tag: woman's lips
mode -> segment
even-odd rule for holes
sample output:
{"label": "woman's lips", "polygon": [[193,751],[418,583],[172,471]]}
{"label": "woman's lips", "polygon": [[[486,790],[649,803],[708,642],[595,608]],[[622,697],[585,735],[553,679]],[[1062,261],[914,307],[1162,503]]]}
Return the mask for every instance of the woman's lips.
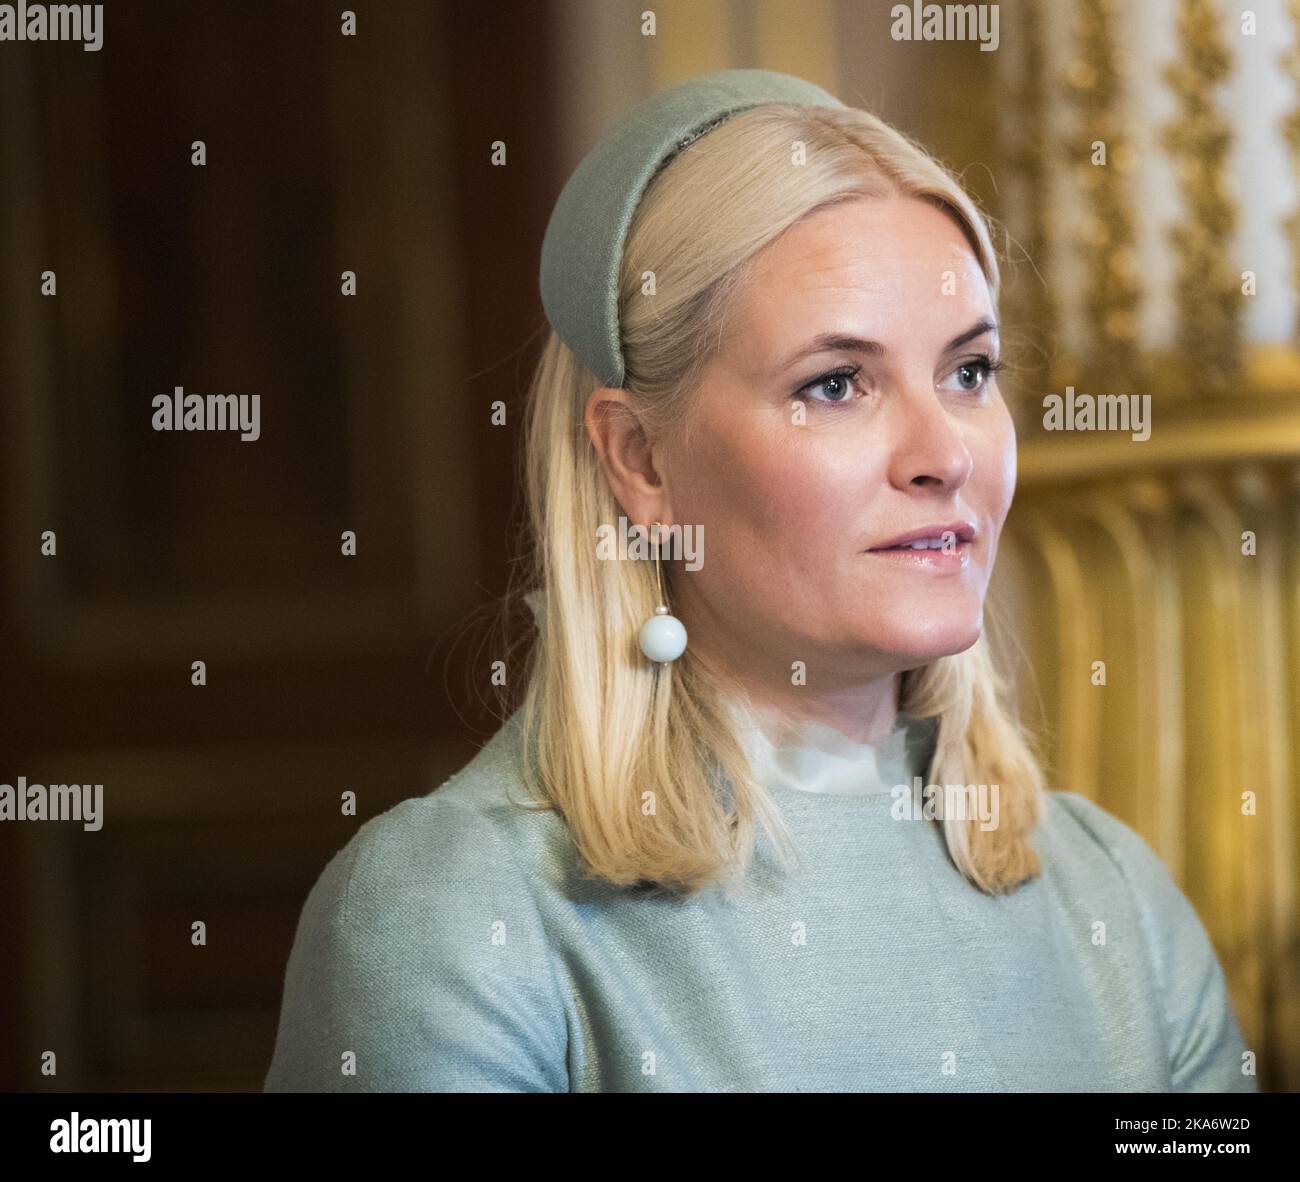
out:
{"label": "woman's lips", "polygon": [[965,568],[969,565],[972,542],[961,541],[947,549],[915,549],[909,546],[903,546],[864,551],[870,555],[875,556],[898,565],[909,566],[915,569],[939,572],[954,572]]}

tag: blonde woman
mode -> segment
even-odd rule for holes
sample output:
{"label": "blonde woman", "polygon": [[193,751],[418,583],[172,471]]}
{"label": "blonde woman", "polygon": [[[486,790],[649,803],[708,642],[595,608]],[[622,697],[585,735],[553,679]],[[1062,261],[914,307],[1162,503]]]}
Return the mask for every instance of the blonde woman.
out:
{"label": "blonde woman", "polygon": [[987,655],[982,606],[1016,479],[1015,430],[997,384],[999,267],[986,219],[948,171],[895,129],[798,78],[750,69],[705,75],[644,101],[585,158],[559,197],[542,250],[541,295],[552,330],[529,393],[526,474],[533,540],[522,587],[537,624],[521,704],[473,761],[447,783],[368,822],[328,864],[306,902],[291,955],[268,1090],[749,1091],[1255,1091],[1255,1080],[1213,948],[1197,915],[1141,837],[1079,794],[1048,790]]}

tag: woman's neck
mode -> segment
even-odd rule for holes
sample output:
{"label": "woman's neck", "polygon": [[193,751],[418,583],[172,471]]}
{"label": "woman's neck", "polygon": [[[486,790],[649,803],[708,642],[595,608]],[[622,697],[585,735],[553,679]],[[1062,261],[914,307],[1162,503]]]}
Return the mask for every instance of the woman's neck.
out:
{"label": "woman's neck", "polygon": [[[859,674],[835,652],[804,653],[802,658],[811,672],[811,684],[792,684],[790,656],[771,644],[757,643],[749,636],[736,633],[734,620],[714,618],[685,595],[678,611],[691,637],[689,652],[713,680],[732,687],[759,713],[776,724],[814,722],[832,728],[851,742],[871,743],[895,731],[900,705],[901,673],[896,671],[879,675],[864,669]],[[837,672],[832,684],[826,672],[831,669]]]}
{"label": "woman's neck", "polygon": [[779,695],[757,691],[751,686],[744,687],[749,703],[771,738],[797,731],[806,724],[813,723],[828,727],[850,741],[857,743],[874,743],[894,732],[898,725],[899,677],[895,674],[883,680],[845,690],[819,694],[806,687],[790,686],[788,692]]}

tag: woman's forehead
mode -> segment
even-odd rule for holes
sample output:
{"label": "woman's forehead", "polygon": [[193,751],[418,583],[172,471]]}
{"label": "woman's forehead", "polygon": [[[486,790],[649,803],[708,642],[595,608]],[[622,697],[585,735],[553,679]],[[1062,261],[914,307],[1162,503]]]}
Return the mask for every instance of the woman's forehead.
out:
{"label": "woman's forehead", "polygon": [[891,198],[883,200],[862,200],[825,209],[797,222],[761,251],[752,262],[751,275],[756,279],[778,272],[782,280],[810,287],[824,287],[847,283],[869,286],[870,277],[884,268],[900,271],[921,271],[936,266],[969,268],[981,274],[980,264],[963,231],[950,215],[919,199]]}
{"label": "woman's forehead", "polygon": [[[946,341],[980,317],[993,318],[991,295],[979,262],[958,226],[940,211],[913,201],[917,213],[900,213],[892,220],[843,217],[837,225],[812,219],[797,226],[770,247],[750,272],[729,322],[732,340],[749,352],[776,353],[799,344],[806,337],[831,331],[880,339],[880,334],[929,326]],[[845,207],[816,215],[829,218],[848,213]]]}

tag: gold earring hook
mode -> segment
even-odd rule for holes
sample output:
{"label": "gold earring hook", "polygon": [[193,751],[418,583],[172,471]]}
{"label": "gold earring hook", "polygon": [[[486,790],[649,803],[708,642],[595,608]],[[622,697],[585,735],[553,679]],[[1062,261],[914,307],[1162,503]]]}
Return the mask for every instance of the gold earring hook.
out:
{"label": "gold earring hook", "polygon": [[655,553],[657,587],[658,585],[659,606],[666,608],[666,599],[664,588],[662,572],[660,534],[662,526],[662,522],[656,521],[652,524],[653,535],[652,539]]}

